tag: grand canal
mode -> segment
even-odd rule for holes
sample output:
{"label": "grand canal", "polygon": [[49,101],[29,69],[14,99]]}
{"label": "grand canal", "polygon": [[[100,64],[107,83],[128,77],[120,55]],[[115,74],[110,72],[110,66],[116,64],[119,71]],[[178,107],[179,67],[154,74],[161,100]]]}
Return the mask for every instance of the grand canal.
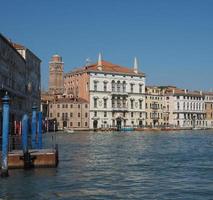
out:
{"label": "grand canal", "polygon": [[[30,200],[48,199],[52,200],[57,199],[161,199],[181,199],[194,200],[198,199],[202,200],[213,199],[213,131],[184,131],[182,132],[146,132],[82,133],[77,133],[69,134],[63,133],[57,134],[57,141],[59,145],[60,155],[59,165],[57,169],[36,169],[27,171],[21,170],[9,170],[10,177],[5,179],[0,179],[0,199],[17,200],[29,199]],[[44,144],[51,145],[52,133],[44,134]]]}

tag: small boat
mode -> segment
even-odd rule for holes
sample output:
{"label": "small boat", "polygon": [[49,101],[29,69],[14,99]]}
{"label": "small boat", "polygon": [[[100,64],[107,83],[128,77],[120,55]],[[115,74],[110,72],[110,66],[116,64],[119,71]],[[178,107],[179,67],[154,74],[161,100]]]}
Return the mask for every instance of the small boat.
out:
{"label": "small boat", "polygon": [[69,133],[74,133],[74,130],[72,129],[64,129],[64,132]]}

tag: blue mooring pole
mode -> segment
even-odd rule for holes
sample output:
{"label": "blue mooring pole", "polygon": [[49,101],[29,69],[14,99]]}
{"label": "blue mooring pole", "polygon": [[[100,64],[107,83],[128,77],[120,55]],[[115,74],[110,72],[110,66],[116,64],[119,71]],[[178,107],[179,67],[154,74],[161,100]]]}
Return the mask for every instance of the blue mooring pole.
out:
{"label": "blue mooring pole", "polygon": [[9,175],[8,172],[8,148],[9,126],[9,97],[6,91],[6,95],[2,98],[3,108],[3,116],[2,114],[3,120],[3,125],[2,142],[2,158],[1,175],[3,177],[7,177]]}
{"label": "blue mooring pole", "polygon": [[28,124],[29,126],[28,122],[29,118],[28,118],[27,114],[25,114],[22,119],[22,145],[23,153],[26,153],[28,150],[28,131],[29,129]]}
{"label": "blue mooring pole", "polygon": [[32,117],[31,132],[31,141],[32,149],[35,149],[36,147],[36,124],[37,126],[36,113],[37,107],[34,105],[33,104],[32,111]]}
{"label": "blue mooring pole", "polygon": [[38,112],[38,142],[37,147],[38,149],[42,149],[42,112]]}

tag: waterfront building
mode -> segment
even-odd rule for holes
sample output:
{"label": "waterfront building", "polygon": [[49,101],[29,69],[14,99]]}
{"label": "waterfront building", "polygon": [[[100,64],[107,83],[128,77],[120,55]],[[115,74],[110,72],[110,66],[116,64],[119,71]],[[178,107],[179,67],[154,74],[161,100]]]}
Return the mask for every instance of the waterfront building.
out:
{"label": "waterfront building", "polygon": [[[12,42],[6,38],[0,33],[0,98],[4,97],[6,90],[10,98],[10,120],[13,126],[15,121],[20,121],[24,113],[31,113],[33,102],[40,108],[40,64],[41,60],[27,48],[21,45]],[[2,118],[2,104],[0,107],[0,118]],[[0,120],[0,124],[2,120]]]}
{"label": "waterfront building", "polygon": [[49,63],[49,89],[48,93],[51,94],[63,94],[64,87],[63,78],[63,68],[64,62],[62,61],[62,57],[58,55],[53,55],[50,62]]}
{"label": "waterfront building", "polygon": [[26,87],[25,91],[25,95],[27,95],[28,100],[24,106],[25,106],[28,111],[31,111],[33,104],[36,105],[40,110],[40,101],[41,97],[40,90],[41,90],[40,83],[41,83],[40,66],[41,60],[30,50],[24,46],[16,43],[12,43],[12,44],[15,48],[25,60],[25,87]]}
{"label": "waterfront building", "polygon": [[205,115],[207,116],[205,116],[207,123],[207,127],[212,128],[213,126],[213,92],[206,92],[204,93],[205,97]]}
{"label": "waterfront building", "polygon": [[98,62],[95,64],[85,66],[77,69],[65,74],[64,79],[65,94],[71,94],[77,98],[82,98],[88,101],[90,105],[89,112],[89,128],[104,128],[115,127],[119,129],[122,127],[142,127],[145,123],[145,74],[139,71],[136,57],[132,68],[123,67],[103,60],[101,54],[99,54]]}
{"label": "waterfront building", "polygon": [[145,119],[146,123],[145,122],[146,127],[154,127],[165,126],[169,123],[167,121],[168,117],[165,112],[165,102],[164,91],[161,87],[157,86],[146,86],[145,99],[145,103],[146,115]]}
{"label": "waterfront building", "polygon": [[81,98],[73,98],[72,96],[64,95],[56,95],[54,99],[48,103],[49,105],[48,111],[49,115],[49,120],[55,120],[56,126],[57,124],[58,129],[70,129],[81,130],[88,129],[89,127],[89,103],[85,100]]}
{"label": "waterfront building", "polygon": [[200,91],[190,91],[177,88],[167,88],[165,94],[165,100],[168,107],[169,117],[169,125],[170,125],[181,128],[193,128],[197,127],[201,128],[207,126],[207,122],[205,119],[205,109],[204,94]]}

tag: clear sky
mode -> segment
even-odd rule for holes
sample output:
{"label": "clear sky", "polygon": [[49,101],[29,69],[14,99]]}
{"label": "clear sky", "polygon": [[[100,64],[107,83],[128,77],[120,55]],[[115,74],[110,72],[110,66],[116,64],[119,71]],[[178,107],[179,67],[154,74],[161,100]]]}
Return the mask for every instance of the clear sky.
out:
{"label": "clear sky", "polygon": [[42,79],[42,87],[48,88],[48,63],[52,55],[56,53],[62,56],[65,66],[65,72],[69,71],[78,66],[83,66],[87,57],[96,63],[98,56],[98,52],[102,52],[105,60],[125,66],[132,66],[134,56],[137,56],[140,66],[140,70],[146,73],[147,77],[147,84],[152,85],[176,85],[183,88],[208,90],[213,89],[213,0],[101,0],[0,0],[0,30],[2,34],[16,42],[23,44],[36,54],[42,61],[41,67]]}

